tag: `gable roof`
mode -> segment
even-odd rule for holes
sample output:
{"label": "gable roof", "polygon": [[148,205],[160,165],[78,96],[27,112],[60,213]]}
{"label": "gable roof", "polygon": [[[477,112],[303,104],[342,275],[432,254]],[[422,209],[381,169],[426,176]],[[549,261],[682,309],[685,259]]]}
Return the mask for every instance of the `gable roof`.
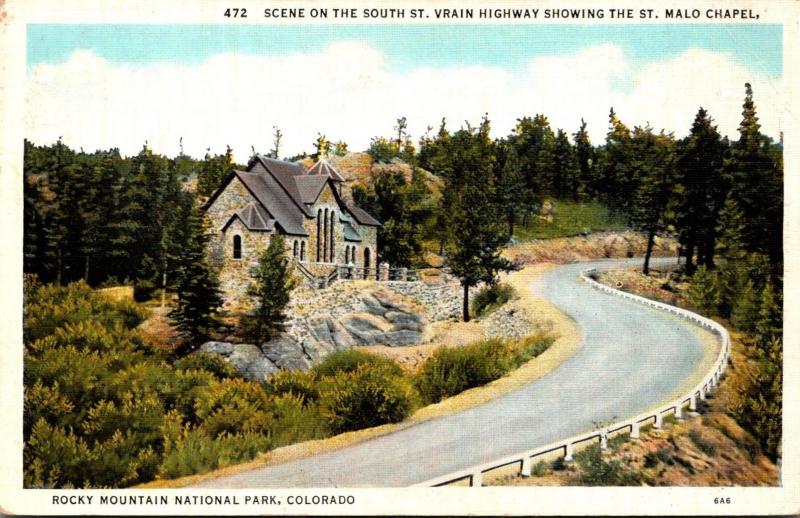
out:
{"label": "gable roof", "polygon": [[269,214],[259,203],[252,202],[231,216],[223,227],[224,231],[237,217],[248,230],[259,231],[269,231],[273,230],[276,222]]}
{"label": "gable roof", "polygon": [[362,225],[371,226],[381,226],[381,223],[368,213],[359,207],[355,205],[344,202],[347,209],[353,216],[358,223]]}
{"label": "gable roof", "polygon": [[305,204],[311,204],[315,203],[327,182],[329,178],[322,176],[303,176],[301,177],[295,177],[294,181],[297,185],[301,200]]}
{"label": "gable roof", "polygon": [[261,155],[256,155],[257,162],[248,171],[257,171],[259,165],[269,172],[295,205],[306,215],[310,217],[313,216],[311,212],[302,200],[298,186],[295,180],[298,177],[306,177],[306,171],[300,164],[265,157]]}
{"label": "gable roof", "polygon": [[[311,208],[328,182],[334,181],[330,175],[318,174],[313,175],[307,174],[301,165],[256,155],[251,160],[246,171],[234,170],[225,178],[220,186],[203,206],[207,209],[234,178],[238,178],[253,196],[258,203],[251,202],[241,209],[227,221],[226,228],[236,216],[251,230],[271,230],[277,225],[287,234],[303,236],[309,235],[304,226],[304,220],[315,216]],[[362,209],[345,201],[332,185],[332,192],[337,201],[346,211],[350,213],[358,224],[370,226],[381,226],[378,221]]]}
{"label": "gable roof", "polygon": [[281,195],[282,189],[275,178],[269,174],[254,172],[235,171],[236,176],[238,176],[248,189],[256,198],[263,207],[267,208],[278,224],[286,233],[296,235],[309,235],[303,225],[304,215],[288,196]]}
{"label": "gable roof", "polygon": [[345,180],[329,161],[325,159],[321,159],[308,170],[308,175],[317,176],[328,176],[335,182],[345,182]]}

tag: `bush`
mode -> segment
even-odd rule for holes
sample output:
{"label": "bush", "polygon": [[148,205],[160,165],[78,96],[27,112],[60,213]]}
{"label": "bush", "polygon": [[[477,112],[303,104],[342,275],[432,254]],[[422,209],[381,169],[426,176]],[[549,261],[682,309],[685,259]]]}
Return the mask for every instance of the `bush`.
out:
{"label": "bush", "polygon": [[695,444],[700,451],[709,456],[713,456],[716,451],[714,444],[704,439],[701,435],[697,430],[689,430],[688,435],[689,439]]}
{"label": "bush", "polygon": [[387,367],[364,364],[352,372],[340,372],[335,376],[325,378],[326,387],[321,400],[322,411],[327,420],[332,432],[337,433],[371,427],[401,421],[411,413],[415,406],[415,399],[412,387],[402,378],[393,374]]}
{"label": "bush", "polygon": [[540,461],[533,467],[532,474],[537,477],[541,477],[547,475],[550,471],[550,466],[544,461]]}
{"label": "bush", "polygon": [[300,399],[304,405],[314,404],[319,398],[320,387],[318,385],[316,374],[313,370],[305,372],[281,370],[277,373],[269,376],[266,386],[268,391],[275,396],[290,394]]}
{"label": "bush", "polygon": [[211,354],[197,351],[175,361],[173,365],[176,369],[188,371],[197,370],[201,370],[212,374],[219,379],[233,379],[242,377],[239,371],[233,366],[218,356]]}
{"label": "bush", "polygon": [[174,445],[165,455],[158,469],[159,476],[163,478],[174,478],[193,474],[202,473],[254,458],[259,453],[268,450],[272,444],[269,437],[261,434],[252,433],[236,434],[226,434],[213,438],[197,432],[189,432]]}
{"label": "bush", "polygon": [[302,398],[291,393],[287,393],[273,399],[274,424],[271,435],[274,448],[303,441],[327,437],[330,433],[327,421],[320,411],[319,407],[315,405],[306,405]]}
{"label": "bush", "polygon": [[473,316],[480,316],[487,315],[515,297],[516,295],[512,286],[502,283],[487,286],[476,293],[472,301],[471,310]]}
{"label": "bush", "polygon": [[580,466],[581,470],[579,479],[582,484],[592,486],[627,486],[640,485],[643,480],[642,474],[624,469],[620,461],[614,461],[608,462],[603,459],[601,450],[598,445],[594,445],[575,455],[576,460]]}
{"label": "bush", "polygon": [[516,353],[515,362],[517,365],[521,365],[545,352],[554,342],[553,337],[540,334],[535,334],[524,337],[516,344],[515,349]]}
{"label": "bush", "polygon": [[498,339],[491,339],[474,343],[458,348],[440,348],[424,362],[416,378],[416,384],[423,398],[430,402],[437,402],[445,398],[459,393],[470,388],[482,385],[499,378],[534,356],[553,342],[543,337],[528,339],[515,343]]}
{"label": "bush", "polygon": [[333,376],[340,372],[353,372],[357,370],[359,366],[366,364],[385,368],[394,375],[401,375],[402,371],[396,363],[389,359],[376,355],[353,349],[349,349],[335,352],[326,357],[324,361],[319,364],[312,369],[318,376]]}

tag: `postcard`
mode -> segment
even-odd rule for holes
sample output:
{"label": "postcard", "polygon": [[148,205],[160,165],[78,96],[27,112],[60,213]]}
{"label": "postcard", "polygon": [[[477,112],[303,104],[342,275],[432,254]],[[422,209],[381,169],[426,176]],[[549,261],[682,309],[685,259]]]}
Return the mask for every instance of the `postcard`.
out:
{"label": "postcard", "polygon": [[8,0],[0,5],[2,48],[0,176],[3,203],[3,315],[0,507],[7,514],[424,515],[681,515],[792,514],[800,511],[798,454],[796,220],[798,6],[791,2],[514,1],[355,2],[351,1],[72,2]]}

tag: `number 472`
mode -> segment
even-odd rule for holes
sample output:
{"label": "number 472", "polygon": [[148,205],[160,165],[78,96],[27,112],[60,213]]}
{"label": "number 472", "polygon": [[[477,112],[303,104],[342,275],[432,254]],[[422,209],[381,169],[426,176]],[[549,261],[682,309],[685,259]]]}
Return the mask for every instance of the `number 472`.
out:
{"label": "number 472", "polygon": [[225,17],[242,18],[247,18],[247,8],[229,8],[225,10],[224,15]]}

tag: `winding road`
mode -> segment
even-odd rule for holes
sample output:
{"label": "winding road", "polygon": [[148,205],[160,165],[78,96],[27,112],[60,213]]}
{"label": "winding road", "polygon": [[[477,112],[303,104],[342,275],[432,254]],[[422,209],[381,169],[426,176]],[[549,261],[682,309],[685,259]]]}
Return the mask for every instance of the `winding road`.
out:
{"label": "winding road", "polygon": [[583,334],[583,345],[577,353],[547,375],[522,388],[479,406],[451,415],[437,418],[336,451],[200,482],[196,487],[234,488],[265,487],[386,487],[406,486],[597,428],[594,424],[636,415],[677,394],[700,366],[704,350],[699,331],[690,324],[657,310],[594,290],[579,279],[579,272],[590,267],[613,268],[632,264],[628,259],[561,265],[532,282],[531,289],[575,319]]}

